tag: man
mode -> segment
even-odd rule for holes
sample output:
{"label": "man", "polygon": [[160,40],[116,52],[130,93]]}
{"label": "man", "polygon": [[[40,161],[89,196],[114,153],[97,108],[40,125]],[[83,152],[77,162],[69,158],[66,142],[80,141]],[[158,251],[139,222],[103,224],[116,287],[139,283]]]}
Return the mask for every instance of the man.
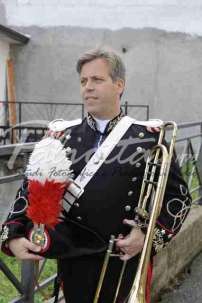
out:
{"label": "man", "polygon": [[[125,131],[117,144],[113,148],[103,163],[92,175],[85,187],[82,195],[67,209],[68,197],[64,202],[64,208],[60,223],[56,226],[55,230],[49,230],[52,242],[47,252],[41,255],[48,257],[57,257],[59,261],[59,270],[63,284],[65,298],[67,303],[92,303],[98,281],[104,255],[111,235],[116,235],[116,250],[120,256],[111,260],[103,285],[99,303],[112,302],[119,273],[123,260],[128,260],[122,286],[119,293],[117,302],[123,303],[127,296],[135,276],[139,254],[143,247],[146,229],[145,221],[134,222],[135,214],[134,210],[137,205],[145,167],[145,156],[158,139],[158,133],[152,133],[148,127],[137,122],[131,124]],[[75,177],[88,178],[87,171],[83,168],[94,155],[98,155],[97,162],[102,161],[103,155],[100,151],[100,147],[118,126],[122,120],[124,115],[120,109],[120,102],[125,86],[125,68],[120,57],[115,52],[99,49],[95,49],[84,54],[77,62],[77,71],[80,77],[80,83],[81,93],[88,116],[80,124],[72,126],[65,130],[72,137],[64,144],[72,147],[72,167]],[[153,255],[178,232],[188,212],[191,201],[186,185],[181,176],[180,171],[175,159],[173,159],[165,196],[161,213],[157,221],[153,243]],[[4,236],[6,226],[7,232],[3,248],[5,252],[12,254],[21,259],[41,260],[40,247],[26,239],[31,223],[25,215],[27,191],[26,179],[17,196],[17,199],[13,208],[17,208],[18,213],[10,214],[4,225]],[[151,275],[148,275],[148,287],[150,283]],[[116,131],[112,141],[119,135]],[[147,293],[147,302],[149,302],[149,293]]]}

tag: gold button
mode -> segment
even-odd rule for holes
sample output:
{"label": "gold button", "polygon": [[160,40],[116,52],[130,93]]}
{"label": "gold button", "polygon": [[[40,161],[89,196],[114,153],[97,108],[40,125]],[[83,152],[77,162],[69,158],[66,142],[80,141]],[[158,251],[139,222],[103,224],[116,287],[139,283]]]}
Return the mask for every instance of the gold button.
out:
{"label": "gold button", "polygon": [[136,150],[137,150],[138,154],[139,153],[143,151],[143,148],[140,146],[138,146]]}
{"label": "gold button", "polygon": [[140,138],[144,138],[145,134],[142,132],[140,132],[139,135]]}
{"label": "gold button", "polygon": [[131,210],[131,206],[130,205],[126,205],[125,207],[125,211],[128,212]]}

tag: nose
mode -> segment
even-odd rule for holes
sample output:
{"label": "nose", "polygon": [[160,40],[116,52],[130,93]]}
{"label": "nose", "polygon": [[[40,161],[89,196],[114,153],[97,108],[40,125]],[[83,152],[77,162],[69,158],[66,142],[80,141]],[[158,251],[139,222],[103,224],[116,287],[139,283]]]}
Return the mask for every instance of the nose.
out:
{"label": "nose", "polygon": [[89,79],[86,83],[85,88],[87,90],[93,90],[94,89],[93,82],[90,80]]}

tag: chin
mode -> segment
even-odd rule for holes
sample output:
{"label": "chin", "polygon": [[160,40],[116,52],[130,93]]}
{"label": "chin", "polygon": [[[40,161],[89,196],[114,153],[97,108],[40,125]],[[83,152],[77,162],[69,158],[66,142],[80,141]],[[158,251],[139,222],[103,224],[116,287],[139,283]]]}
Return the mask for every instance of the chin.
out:
{"label": "chin", "polygon": [[95,109],[88,107],[90,108],[86,108],[88,113],[92,115],[93,115],[93,116],[98,114],[99,116],[99,111],[94,108]]}

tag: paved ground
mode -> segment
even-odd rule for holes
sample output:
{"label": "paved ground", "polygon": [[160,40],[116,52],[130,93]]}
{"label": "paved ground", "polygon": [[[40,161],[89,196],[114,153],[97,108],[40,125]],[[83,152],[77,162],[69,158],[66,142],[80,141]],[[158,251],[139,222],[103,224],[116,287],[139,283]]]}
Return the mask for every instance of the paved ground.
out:
{"label": "paved ground", "polygon": [[202,301],[202,253],[197,256],[183,276],[184,279],[182,281],[178,281],[179,285],[172,290],[172,291],[167,293],[163,295],[161,300],[157,301],[160,303],[201,303]]}

